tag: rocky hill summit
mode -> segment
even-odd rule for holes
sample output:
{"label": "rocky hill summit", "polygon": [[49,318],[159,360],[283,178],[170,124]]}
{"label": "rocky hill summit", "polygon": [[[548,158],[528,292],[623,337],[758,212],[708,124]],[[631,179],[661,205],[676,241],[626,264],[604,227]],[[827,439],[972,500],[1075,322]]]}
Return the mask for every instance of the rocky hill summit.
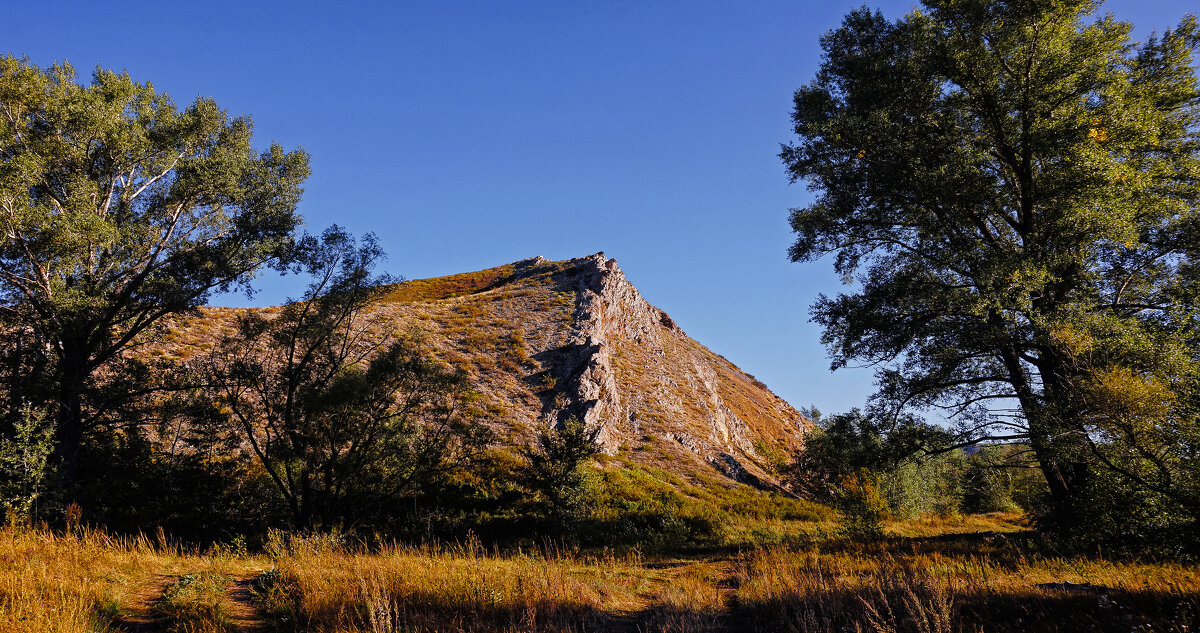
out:
{"label": "rocky hill summit", "polygon": [[[600,428],[598,440],[606,454],[666,469],[691,479],[710,479],[713,475],[759,486],[774,486],[773,466],[797,447],[812,423],[756,379],[686,335],[666,313],[646,301],[613,260],[601,253],[565,261],[552,261],[538,257],[482,271],[399,283],[389,288],[382,301],[367,316],[374,332],[417,336],[445,363],[465,369],[475,381],[480,405],[508,439],[521,443],[540,425],[556,424],[573,417]],[[233,309],[214,308],[184,327],[190,341],[215,341],[230,326]]]}

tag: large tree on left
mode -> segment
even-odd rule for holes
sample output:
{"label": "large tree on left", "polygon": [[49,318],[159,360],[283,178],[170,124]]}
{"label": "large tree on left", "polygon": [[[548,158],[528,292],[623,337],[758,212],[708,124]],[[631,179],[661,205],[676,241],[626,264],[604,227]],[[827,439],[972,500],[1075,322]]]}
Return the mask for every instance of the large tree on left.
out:
{"label": "large tree on left", "polygon": [[25,401],[48,409],[56,423],[56,454],[67,494],[73,495],[80,446],[87,432],[105,418],[100,386],[131,347],[151,334],[166,317],[196,309],[215,291],[242,290],[262,267],[287,257],[299,219],[296,209],[310,167],[303,150],[285,151],[275,144],[259,154],[251,145],[251,121],[245,117],[231,117],[210,98],[199,98],[182,110],[149,83],[136,83],[127,74],[97,69],[89,85],[78,84],[74,69],[65,63],[42,69],[21,58],[0,57],[0,323],[9,373],[5,407],[12,412]]}

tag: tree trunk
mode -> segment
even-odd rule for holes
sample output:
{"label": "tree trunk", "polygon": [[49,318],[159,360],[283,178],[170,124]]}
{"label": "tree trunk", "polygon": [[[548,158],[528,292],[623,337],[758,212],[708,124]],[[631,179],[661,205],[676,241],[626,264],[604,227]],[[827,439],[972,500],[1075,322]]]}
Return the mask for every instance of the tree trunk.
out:
{"label": "tree trunk", "polygon": [[1051,433],[1044,429],[1045,421],[1034,422],[1031,414],[1044,418],[1044,412],[1037,411],[1031,412],[1026,411],[1026,416],[1030,426],[1030,443],[1046,481],[1050,495],[1051,511],[1055,529],[1059,537],[1065,539],[1070,537],[1077,525],[1078,519],[1073,498],[1076,493],[1076,479],[1070,467],[1062,463],[1054,444]]}
{"label": "tree trunk", "polygon": [[1065,539],[1070,537],[1078,525],[1075,497],[1082,489],[1085,472],[1076,461],[1072,461],[1067,444],[1073,436],[1069,427],[1058,417],[1061,412],[1047,404],[1047,398],[1056,393],[1052,384],[1055,368],[1060,367],[1049,350],[1039,350],[1042,361],[1037,368],[1043,387],[1043,393],[1039,396],[1034,391],[1016,348],[1011,346],[1001,350],[1001,355],[1027,424],[1030,444],[1046,481],[1050,495],[1052,517],[1058,536]]}
{"label": "tree trunk", "polygon": [[65,368],[60,375],[59,394],[59,408],[57,417],[55,460],[61,467],[61,485],[67,502],[76,502],[79,490],[78,483],[78,469],[79,455],[85,423],[83,399],[84,386],[86,377],[71,368]]}

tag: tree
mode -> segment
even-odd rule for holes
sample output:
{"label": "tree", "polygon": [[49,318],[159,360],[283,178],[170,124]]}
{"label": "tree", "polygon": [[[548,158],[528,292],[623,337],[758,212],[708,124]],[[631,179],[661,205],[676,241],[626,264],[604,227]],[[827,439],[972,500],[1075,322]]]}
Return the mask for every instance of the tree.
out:
{"label": "tree", "polygon": [[929,513],[948,514],[957,512],[961,495],[956,492],[958,488],[958,464],[963,459],[959,451],[949,451],[935,455],[917,456],[921,448],[947,445],[947,433],[938,427],[907,420],[900,424],[887,425],[855,409],[847,413],[828,416],[813,416],[818,425],[805,436],[803,445],[783,471],[785,480],[792,490],[804,498],[841,507],[845,501],[862,501],[860,494],[867,489],[880,493],[893,514],[908,517]]}
{"label": "tree", "polygon": [[849,413],[833,415],[826,419],[821,416],[807,416],[818,424],[805,436],[802,448],[796,452],[793,460],[784,470],[784,477],[795,492],[808,499],[824,503],[833,503],[836,488],[843,481],[865,470],[876,474],[896,466],[893,452],[887,446],[883,429],[856,408]]}
{"label": "tree", "polygon": [[97,68],[89,85],[76,84],[74,69],[65,63],[42,69],[10,56],[0,58],[0,267],[0,326],[5,330],[6,406],[10,419],[25,401],[44,404],[56,423],[56,455],[69,496],[74,493],[77,458],[85,433],[104,421],[105,408],[98,395],[107,370],[168,316],[185,313],[204,303],[212,292],[249,288],[247,284],[263,266],[287,256],[299,218],[295,212],[309,168],[306,153],[273,145],[260,154],[251,147],[251,120],[231,117],[209,98],[199,98],[182,110],[150,84],[135,83],[128,75]]}
{"label": "tree", "polygon": [[835,269],[857,289],[817,300],[812,309],[837,368],[856,361],[878,367],[872,415],[895,419],[909,412],[934,412],[958,422],[962,442],[997,440],[1028,443],[1048,484],[1053,519],[1064,535],[1080,523],[1080,504],[1098,472],[1113,473],[1164,496],[1194,520],[1200,516],[1200,497],[1179,484],[1194,470],[1200,435],[1190,394],[1196,393],[1200,296],[1200,94],[1190,60],[1200,35],[1195,18],[1140,45],[1130,41],[1131,26],[1108,17],[1085,23],[1099,3],[1086,0],[926,0],[924,7],[893,23],[865,9],[848,14],[841,27],[823,37],[824,60],[814,81],[795,92],[793,119],[798,138],[780,153],[793,181],[804,180],[819,194],[811,205],[791,211],[794,262],[836,253]]}
{"label": "tree", "polygon": [[237,334],[223,342],[211,361],[213,397],[223,407],[289,507],[295,528],[351,528],[374,519],[387,521],[399,496],[414,494],[428,479],[456,468],[486,445],[487,429],[469,411],[468,379],[462,372],[448,370],[426,357],[417,340],[377,331],[386,324],[370,318],[367,311],[385,294],[388,277],[371,275],[373,267],[382,254],[372,235],[359,243],[335,226],[318,238],[308,237],[300,242],[298,259],[314,279],[301,299],[282,306],[275,314],[253,311],[241,314]]}
{"label": "tree", "polygon": [[539,430],[534,444],[522,451],[528,463],[524,476],[526,487],[536,496],[543,506],[542,512],[557,528],[568,529],[578,524],[589,510],[586,474],[583,469],[585,464],[601,450],[596,440],[601,427],[591,427],[571,416],[558,426],[545,426]]}

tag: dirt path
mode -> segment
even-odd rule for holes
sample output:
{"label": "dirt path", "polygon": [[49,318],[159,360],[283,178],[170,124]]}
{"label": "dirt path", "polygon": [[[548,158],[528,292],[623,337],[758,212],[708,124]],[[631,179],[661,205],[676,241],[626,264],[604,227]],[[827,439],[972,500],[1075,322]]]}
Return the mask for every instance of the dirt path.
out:
{"label": "dirt path", "polygon": [[[154,613],[154,605],[176,581],[178,576],[159,574],[150,577],[138,587],[137,591],[128,597],[122,607],[122,616],[113,623],[116,630],[125,633],[159,633],[165,629],[166,623]],[[222,601],[232,631],[255,633],[266,630],[267,624],[256,609],[253,592],[253,582],[261,572],[254,571],[247,575],[233,579]]]}
{"label": "dirt path", "polygon": [[[641,633],[654,630],[680,630],[725,633],[733,630],[730,613],[730,602],[738,581],[738,565],[733,558],[714,559],[685,559],[647,563],[646,583],[633,594],[626,594],[621,603],[595,614],[594,629],[608,633]],[[154,605],[180,576],[172,574],[147,575],[126,598],[122,610],[122,617],[114,622],[114,629],[122,633],[163,633],[169,624],[155,613]],[[230,632],[263,633],[270,628],[256,608],[252,585],[262,571],[248,566],[226,574],[232,579],[221,600]]]}
{"label": "dirt path", "polygon": [[237,631],[254,632],[265,630],[267,624],[262,618],[255,605],[253,590],[253,584],[259,573],[255,575],[237,579],[232,584],[226,594],[226,607],[231,623]]}
{"label": "dirt path", "polygon": [[736,562],[732,559],[719,558],[702,560],[688,559],[650,563],[645,566],[652,572],[647,577],[650,582],[639,594],[635,602],[605,613],[596,629],[605,633],[642,633],[646,631],[686,631],[724,633],[734,630],[730,618],[730,603],[738,582]]}
{"label": "dirt path", "polygon": [[161,624],[154,614],[153,605],[175,581],[175,576],[159,574],[150,577],[138,586],[137,590],[127,598],[121,609],[121,617],[114,622],[115,629],[127,633],[156,633],[161,630]]}

